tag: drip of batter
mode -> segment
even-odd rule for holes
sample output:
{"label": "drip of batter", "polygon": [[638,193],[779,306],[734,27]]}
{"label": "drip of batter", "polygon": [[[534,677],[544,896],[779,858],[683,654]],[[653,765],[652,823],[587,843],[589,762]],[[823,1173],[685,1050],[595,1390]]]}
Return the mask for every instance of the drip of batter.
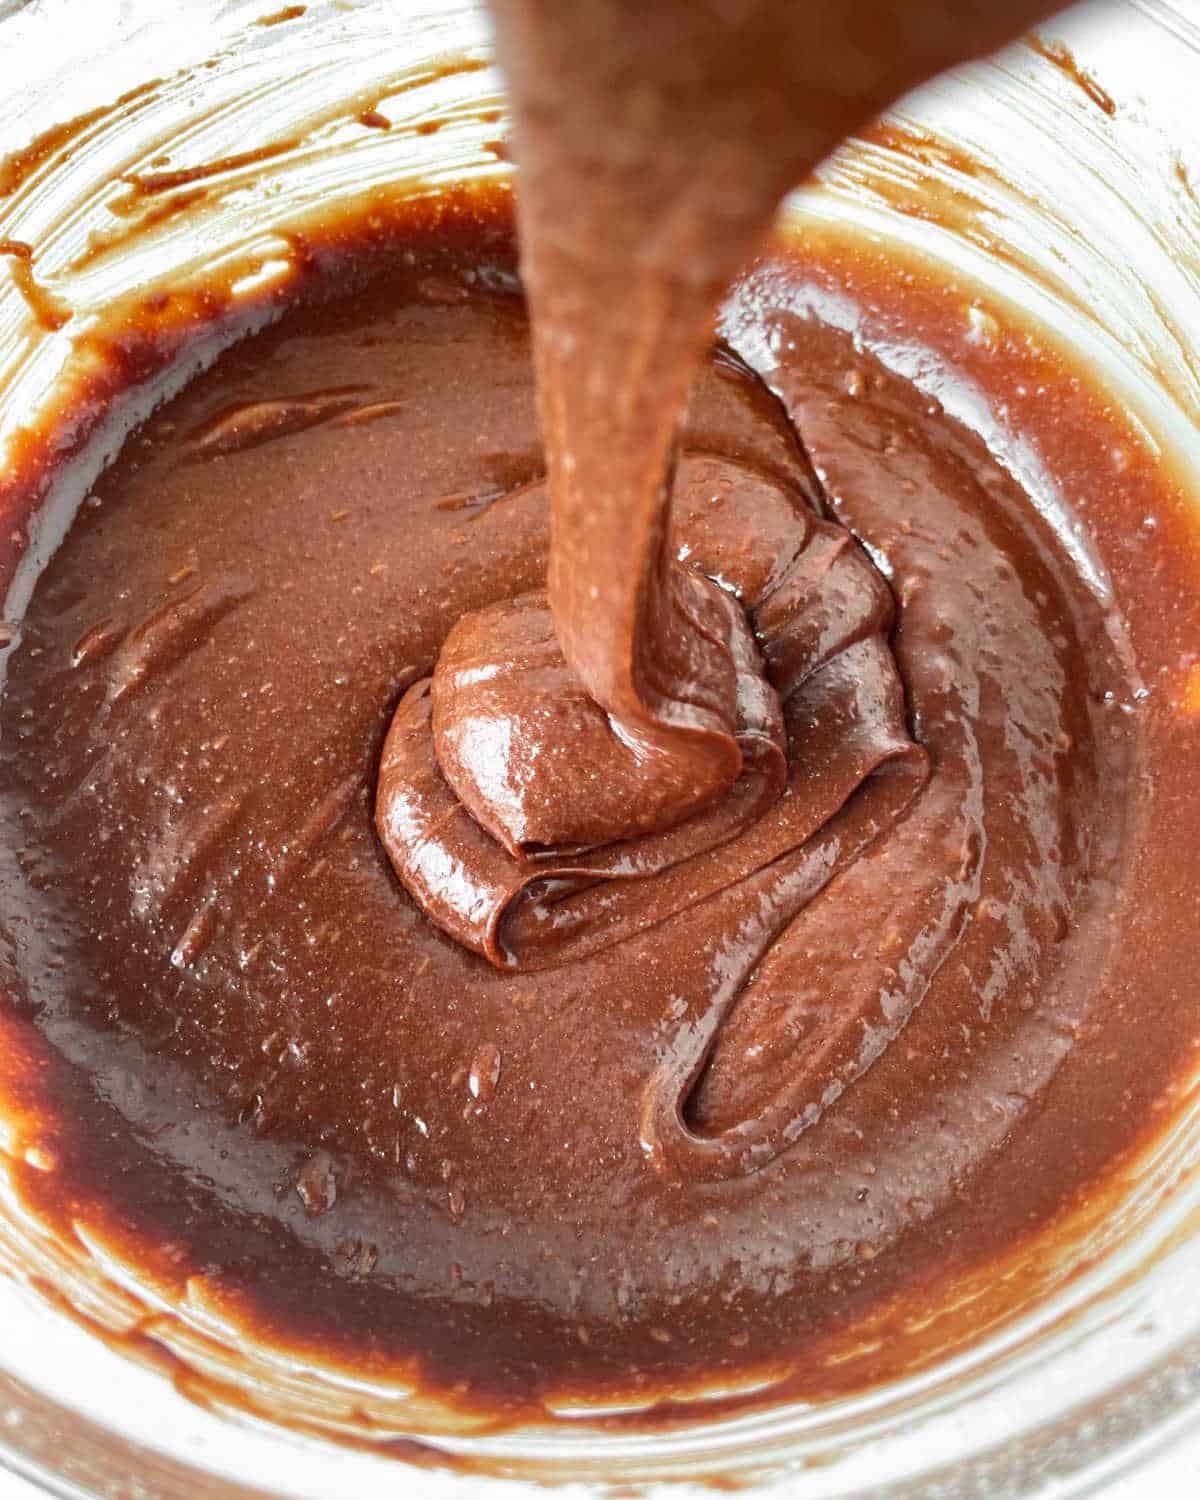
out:
{"label": "drip of batter", "polygon": [[[496,901],[478,903],[475,889],[528,881],[517,869],[532,856],[575,855],[620,841],[640,840],[637,851],[588,862],[589,873],[648,874],[676,858],[643,842],[737,795],[738,803],[693,826],[681,845],[690,852],[716,846],[752,818],[768,739],[782,757],[776,682],[764,683],[743,612],[694,553],[681,561],[668,521],[678,419],[720,295],[765,231],[781,197],[850,130],[921,78],[968,52],[993,46],[1047,6],[950,5],[944,0],[853,6],[754,0],[732,7],[597,0],[569,8],[536,0],[497,0],[494,11],[513,104],[521,177],[522,268],[533,314],[537,379],[554,520],[547,590],[459,624],[431,681],[402,710],[381,796],[380,827],[401,876],[435,921],[496,957]],[[426,822],[405,803],[423,798],[406,767],[431,731],[438,772],[477,826],[511,857],[502,867],[483,843],[467,861],[466,891],[446,894],[436,872],[448,855],[428,855]],[[574,863],[552,876],[577,878]]]}
{"label": "drip of batter", "polygon": [[[547,600],[565,663],[599,712],[580,735],[578,698],[538,692],[538,721],[523,720],[510,735],[457,736],[450,727],[458,708],[434,687],[434,720],[442,771],[480,822],[511,849],[603,842],[668,827],[724,795],[741,773],[739,694],[750,670],[744,622],[710,582],[702,560],[677,561],[667,520],[678,418],[720,296],[765,233],[781,198],[853,129],[922,78],[973,51],[989,49],[1050,8],[1043,2],[915,0],[849,5],[829,0],[741,0],[735,5],[594,0],[565,7],[552,0],[494,0],[500,55],[511,95],[521,180],[519,202],[523,275],[532,312],[540,415],[546,444],[554,523]],[[599,825],[577,816],[599,788],[604,801]]]}
{"label": "drip of batter", "polygon": [[[910,802],[926,764],[904,729],[903,693],[886,642],[892,611],[887,585],[843,530],[825,521],[817,479],[793,441],[784,480],[737,463],[679,459],[676,428],[722,292],[764,234],[782,196],[848,132],[914,82],[969,50],[988,48],[1047,7],[958,6],[931,0],[903,7],[781,3],[643,6],[608,0],[567,7],[538,0],[495,0],[501,54],[512,96],[521,178],[522,269],[533,318],[535,364],[553,522],[547,590],[509,599],[456,623],[430,680],[416,684],[400,706],[383,755],[376,810],[380,834],[404,885],[439,926],[495,963],[524,969],[565,961],[622,939],[782,860],[760,950]],[[656,1158],[715,1033],[710,1032],[666,1104],[653,1089],[643,1139]],[[873,786],[847,815],[854,831],[826,826],[869,778]],[[768,1157],[758,1121],[755,1153],[733,1152],[741,1170]],[[793,1141],[797,1124],[782,1111],[775,1144]],[[718,500],[727,508],[717,524],[705,510]]]}

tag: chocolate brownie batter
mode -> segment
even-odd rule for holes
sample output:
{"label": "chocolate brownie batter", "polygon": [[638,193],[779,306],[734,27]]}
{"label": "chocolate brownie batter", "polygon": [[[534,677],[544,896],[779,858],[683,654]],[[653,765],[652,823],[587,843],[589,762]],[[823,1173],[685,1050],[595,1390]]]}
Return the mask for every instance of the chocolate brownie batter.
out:
{"label": "chocolate brownie batter", "polygon": [[[734,7],[667,4],[648,15],[630,0],[592,0],[568,8],[547,0],[501,0],[493,8],[513,109],[521,176],[522,274],[530,302],[554,531],[546,592],[459,622],[434,677],[404,704],[385,757],[379,828],[405,885],[440,925],[495,959],[520,964],[524,943],[501,932],[518,888],[533,896],[519,920],[562,933],[566,899],[589,885],[588,906],[614,899],[598,882],[652,876],[727,843],[778,798],[787,780],[786,700],[845,647],[888,629],[891,604],[882,580],[834,533],[809,532],[810,504],[793,529],[787,495],[763,498],[764,514],[742,520],[756,547],[754,579],[669,520],[678,418],[719,297],[768,227],[779,200],[850,130],[936,68],[1007,37],[1022,21],[1008,6],[925,0],[904,7],[754,0]],[[896,700],[863,763],[869,772],[891,754],[900,719],[894,681],[878,681],[874,696]],[[801,813],[748,859],[761,866],[812,831]],[[842,672],[848,680],[885,671],[864,649]],[[663,897],[637,893],[647,924],[664,914]],[[743,476],[731,469],[705,478],[734,492]]]}
{"label": "chocolate brownie batter", "polygon": [[[361,230],[328,273],[312,267],[281,324],[239,345],[144,424],[88,497],[37,587],[8,667],[0,748],[0,925],[8,993],[0,1010],[0,1084],[38,1133],[13,1177],[23,1203],[62,1232],[103,1220],[167,1299],[199,1284],[255,1339],[426,1388],[465,1407],[522,1412],[569,1396],[641,1401],[770,1378],[769,1400],[861,1384],[910,1368],[957,1275],[988,1264],[1048,1227],[1146,1137],[1197,1041],[1191,990],[1200,553],[1190,503],[1112,407],[1016,324],[982,352],[956,295],[851,238],[772,243],[708,318],[779,189],[831,143],[822,135],[756,183],[729,169],[730,219],[706,250],[697,235],[711,202],[654,233],[655,183],[639,219],[597,216],[594,257],[552,235],[562,182],[528,154],[526,281],[540,323],[535,360],[504,201],[481,194],[413,206],[384,244]],[[1049,476],[1027,493],[988,447],[824,314],[860,304],[881,313],[1020,422]],[[520,76],[532,7],[502,6],[525,143],[542,104]],[[935,47],[916,68],[855,95],[870,105],[941,59]],[[797,125],[788,112],[754,121],[762,142]],[[545,24],[537,77],[561,62]],[[829,109],[834,136],[862,116]],[[754,90],[767,114],[792,96]],[[646,254],[617,274],[622,243]]]}

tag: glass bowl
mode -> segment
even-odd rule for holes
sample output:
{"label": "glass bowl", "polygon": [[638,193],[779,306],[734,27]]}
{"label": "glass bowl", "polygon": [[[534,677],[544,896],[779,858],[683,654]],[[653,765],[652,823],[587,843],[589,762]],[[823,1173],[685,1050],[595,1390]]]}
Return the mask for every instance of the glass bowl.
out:
{"label": "glass bowl", "polygon": [[[1147,1470],[1172,1441],[1200,1425],[1200,1182],[1200,1097],[1191,1079],[1151,1146],[1047,1241],[962,1288],[977,1313],[977,1339],[906,1379],[822,1404],[785,1406],[638,1435],[587,1416],[494,1434],[413,1397],[270,1354],[243,1356],[229,1400],[196,1401],[181,1368],[217,1369],[235,1336],[199,1301],[165,1309],[87,1224],[73,1246],[54,1243],[22,1209],[5,1164],[26,1151],[19,1112],[0,1097],[0,1461],[54,1493],[122,1497],[286,1496],[306,1500],[405,1493],[417,1462],[424,1496],[529,1494],[535,1484],[572,1481],[576,1496],[617,1484],[704,1491],[713,1483],[816,1500],[1082,1496]],[[138,419],[231,341],[275,315],[285,299],[295,236],[381,194],[434,194],[468,178],[506,184],[511,170],[490,146],[505,128],[485,19],[468,0],[316,0],[267,14],[272,0],[199,0],[171,9],[154,0],[0,0],[0,156],[71,116],[80,120],[0,185],[0,237],[37,246],[33,269],[51,325],[63,304],[75,314],[62,328],[30,328],[28,293],[0,273],[0,506],[4,455],[26,440],[29,420],[90,391],[94,399],[35,514],[0,515],[3,616],[18,619],[39,571],[94,477]],[[989,310],[1011,305],[1093,370],[1191,490],[1200,406],[1200,198],[1200,129],[1192,97],[1200,53],[1200,0],[1101,0],[1049,24],[1043,38],[936,81],[846,148],[785,209],[789,232],[817,235],[845,224],[892,247],[929,280],[974,289],[984,344]],[[192,288],[187,320],[164,323],[157,353],[130,397],[107,401],[79,333],[164,285]],[[868,312],[856,313],[855,335],[981,433],[1003,462],[1028,479],[1039,458],[961,379]],[[124,178],[165,156],[176,167],[207,164],[205,197],[184,212],[129,216]],[[165,1346],[182,1360],[169,1380],[146,1355]],[[360,116],[378,108],[393,128],[365,129]],[[1036,1290],[1019,1299],[1004,1288],[1007,1274]],[[205,295],[217,275],[231,296]]]}

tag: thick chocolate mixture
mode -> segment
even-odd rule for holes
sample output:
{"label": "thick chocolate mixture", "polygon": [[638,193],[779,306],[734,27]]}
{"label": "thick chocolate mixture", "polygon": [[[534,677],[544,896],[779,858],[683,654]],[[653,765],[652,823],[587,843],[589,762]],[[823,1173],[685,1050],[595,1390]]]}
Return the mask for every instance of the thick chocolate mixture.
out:
{"label": "thick chocolate mixture", "polygon": [[[1121,621],[981,445],[833,329],[788,310],[823,269],[784,257],[734,291],[722,325],[760,375],[727,351],[698,373],[680,443],[673,546],[742,594],[781,708],[746,694],[748,766],[728,842],[645,877],[497,898],[477,926],[497,943],[484,957],[428,920],[398,884],[372,824],[379,749],[400,695],[459,640],[450,684],[464,703],[506,681],[471,669],[463,618],[493,609],[519,664],[554,649],[509,603],[543,582],[549,530],[527,325],[485,203],[478,227],[412,228],[411,253],[370,290],[312,309],[233,351],[146,425],[97,487],[40,583],[9,670],[3,757],[4,923],[41,1032],[85,1071],[26,1071],[52,1084],[65,1116],[47,1139],[58,1170],[25,1174],[42,1211],[113,1212],[280,1333],[374,1360],[423,1353],[430,1377],[534,1396],[564,1388],[649,1389],[771,1363],[820,1386],[812,1351],[884,1299],[913,1295],[946,1259],[965,1266],[1023,1234],[1145,1126],[1140,1090],[1160,1092],[1191,1030],[1169,957],[1191,907],[1170,876],[1196,727],[1143,690]],[[1121,508],[1133,471],[1093,481],[1091,521],[1126,565],[1124,584],[1171,602],[1139,618],[1141,661],[1174,664],[1197,627],[1190,531],[1136,532]],[[796,424],[835,506],[827,512],[792,434]],[[439,886],[448,911],[465,875],[448,859]]]}
{"label": "thick chocolate mixture", "polygon": [[[530,304],[554,526],[547,591],[459,623],[435,677],[404,705],[385,764],[379,826],[403,880],[434,920],[496,957],[501,890],[537,878],[536,855],[557,907],[572,882],[654,873],[727,840],[783,791],[786,758],[781,705],[830,655],[889,624],[886,591],[852,555],[830,557],[837,540],[792,533],[785,496],[757,540],[759,577],[753,584],[672,531],[669,517],[679,416],[719,298],[769,226],[780,198],[847,134],[912,84],[969,52],[994,45],[1047,8],[924,0],[905,6],[754,0],[733,7],[595,0],[567,7],[547,0],[500,0],[493,7],[514,116],[521,180],[522,273]],[[843,620],[814,651],[811,625],[791,618],[814,609]],[[745,610],[766,655],[766,676],[748,632]],[[827,574],[821,605],[808,598],[819,574]],[[600,846],[611,851],[580,863],[571,856]],[[449,863],[464,874],[452,887],[441,876]]]}
{"label": "thick chocolate mixture", "polygon": [[[707,354],[709,307],[784,182],[830,144],[820,135],[752,182],[728,164],[720,232],[705,250],[700,205],[655,232],[653,183],[638,222],[597,213],[593,258],[554,240],[555,163],[527,155],[543,447],[530,336],[504,208],[482,196],[455,212],[414,206],[398,243],[346,259],[274,328],[239,346],[148,421],[97,485],[38,585],[9,666],[0,750],[0,927],[13,994],[0,1011],[0,1085],[41,1123],[37,1149],[12,1169],[22,1198],[49,1222],[114,1224],[161,1287],[204,1284],[265,1341],[330,1353],[377,1379],[413,1376],[467,1406],[586,1394],[629,1400],[771,1374],[774,1396],[857,1384],[905,1369],[949,1282],[1042,1230],[1146,1135],[1194,1049],[1194,690],[1200,571],[1189,504],[1077,378],[1016,328],[982,356],[957,296],[851,242],[774,247],[728,294]],[[1026,494],[979,440],[814,311],[833,297],[891,315],[1018,418],[1064,490]],[[501,7],[528,146],[542,81],[567,63],[530,6]],[[821,104],[834,136],[941,56],[936,50],[842,112]],[[760,92],[762,140],[797,128],[783,90]],[[584,77],[575,91],[582,140],[593,139]],[[644,247],[644,265],[618,269],[620,246]],[[630,141],[661,121],[650,99]],[[659,163],[687,180],[693,152]]]}

